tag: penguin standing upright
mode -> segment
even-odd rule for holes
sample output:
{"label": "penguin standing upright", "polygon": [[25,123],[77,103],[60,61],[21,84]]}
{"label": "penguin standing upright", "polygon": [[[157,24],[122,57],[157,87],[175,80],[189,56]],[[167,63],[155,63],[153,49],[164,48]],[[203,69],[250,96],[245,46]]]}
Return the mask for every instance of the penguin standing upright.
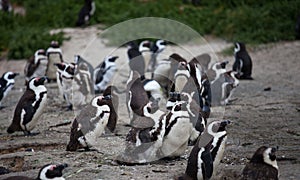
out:
{"label": "penguin standing upright", "polygon": [[3,108],[1,102],[2,104],[2,100],[4,99],[14,86],[15,82],[14,78],[18,75],[19,75],[18,73],[14,73],[9,71],[9,72],[4,73],[0,79],[0,109]]}
{"label": "penguin standing upright", "polygon": [[24,93],[20,99],[16,107],[11,125],[8,127],[7,132],[9,133],[13,133],[16,131],[23,131],[25,135],[31,135],[30,131],[36,126],[38,120],[41,115],[43,110],[45,107],[47,99],[47,90],[44,84],[47,78],[45,77],[36,77],[31,79],[28,83],[26,91]]}
{"label": "penguin standing upright", "polygon": [[129,60],[129,66],[131,71],[137,71],[141,76],[141,80],[145,79],[145,73],[146,63],[142,53],[146,51],[150,51],[150,42],[148,41],[142,41],[138,46],[137,43],[133,41],[132,41],[128,43],[128,48],[127,53]]}
{"label": "penguin standing upright", "polygon": [[80,9],[80,11],[78,15],[78,20],[77,18],[76,26],[82,26],[88,24],[89,21],[91,17],[94,13],[96,9],[95,2],[92,0],[85,0],[84,6]]}
{"label": "penguin standing upright", "polygon": [[99,93],[105,90],[112,79],[117,70],[117,67],[115,62],[118,57],[119,56],[109,56],[105,57],[104,61],[94,69],[94,82],[95,80],[94,88],[96,93]]}
{"label": "penguin standing upright", "polygon": [[240,79],[245,79],[252,80],[253,78],[251,77],[252,73],[252,62],[251,58],[247,52],[245,44],[240,42],[236,42],[235,45],[234,51],[235,61],[232,69],[238,73],[237,76]]}
{"label": "penguin standing upright", "polygon": [[24,176],[12,176],[2,179],[5,180],[37,180],[35,179],[42,180],[65,180],[65,178],[63,178],[63,174],[62,171],[69,165],[65,164],[45,164],[40,170],[38,174],[37,178],[31,178]]}
{"label": "penguin standing upright", "polygon": [[110,85],[104,90],[103,95],[104,97],[108,97],[110,96],[112,100],[111,101],[107,101],[107,103],[110,108],[110,113],[108,122],[106,127],[107,127],[110,132],[114,132],[114,131],[116,127],[118,116],[118,115],[119,98],[117,94],[116,95],[116,91],[118,93],[119,92],[117,88],[114,86]]}
{"label": "penguin standing upright", "polygon": [[150,49],[151,53],[151,58],[148,64],[147,65],[147,72],[153,72],[157,64],[157,58],[162,51],[166,48],[166,44],[167,44],[165,40],[160,39],[156,41],[154,42],[156,43],[153,43]]}
{"label": "penguin standing upright", "polygon": [[75,60],[74,58],[75,64],[75,69],[74,80],[72,86],[72,95],[73,107],[76,112],[80,109],[80,106],[84,105],[89,103],[94,96],[95,91],[94,90],[94,76],[93,78],[94,73],[94,69],[92,65],[87,61],[80,56],[79,55],[75,55]]}
{"label": "penguin standing upright", "polygon": [[215,121],[209,124],[202,135],[198,139],[189,156],[186,170],[183,179],[209,179],[216,174],[217,166],[218,166],[223,156],[224,151],[225,147],[225,143],[227,138],[226,126],[231,122],[226,120],[224,121]]}
{"label": "penguin standing upright", "polygon": [[40,49],[38,50],[37,50],[32,58],[30,58],[26,65],[24,70],[25,78],[25,84],[27,85],[28,82],[31,78],[36,77],[41,77],[46,75],[47,65],[48,67],[48,61],[45,50],[44,49]]}
{"label": "penguin standing upright", "polygon": [[56,41],[51,41],[50,46],[46,51],[46,55],[48,59],[48,65],[46,73],[46,75],[49,79],[51,81],[56,81],[56,69],[54,65],[55,63],[59,63],[63,62],[62,50],[61,50],[58,42]]}
{"label": "penguin standing upright", "polygon": [[67,110],[71,110],[73,109],[72,90],[72,86],[74,78],[75,72],[75,64],[73,63],[69,63],[61,62],[63,63],[58,63],[54,64],[57,68],[57,82],[60,95],[62,96],[67,103]]}
{"label": "penguin standing upright", "polygon": [[110,95],[106,96],[98,96],[94,97],[90,103],[84,106],[80,112],[80,114],[76,116],[72,124],[70,136],[70,140],[67,146],[67,151],[75,151],[79,148],[82,147],[88,150],[92,146],[96,144],[98,137],[102,135],[108,123],[111,111],[109,104],[111,104],[112,100]]}
{"label": "penguin standing upright", "polygon": [[264,146],[260,146],[262,147],[258,148],[252,157],[249,163],[247,163],[242,173],[242,180],[254,180],[258,179],[263,180],[278,180],[279,176],[279,172],[277,163],[276,158],[276,152],[277,148],[272,148]]}

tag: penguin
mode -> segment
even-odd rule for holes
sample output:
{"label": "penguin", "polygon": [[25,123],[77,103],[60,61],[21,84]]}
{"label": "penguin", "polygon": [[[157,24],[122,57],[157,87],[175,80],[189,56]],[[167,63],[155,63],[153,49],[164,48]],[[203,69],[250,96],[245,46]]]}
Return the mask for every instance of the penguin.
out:
{"label": "penguin", "polygon": [[165,97],[162,88],[158,82],[152,79],[145,79],[141,82],[143,83],[143,87],[147,94],[150,101],[157,100],[160,102],[159,105],[160,107],[165,106]]}
{"label": "penguin", "polygon": [[165,96],[168,96],[169,90],[168,91],[169,85],[171,82],[169,78],[169,76],[171,68],[171,59],[169,58],[167,59],[160,60],[160,62],[157,62],[157,64],[154,70],[153,69],[152,79],[158,82],[162,88],[163,92]]}
{"label": "penguin", "polygon": [[75,64],[73,63],[69,63],[64,62],[60,63],[57,63],[53,64],[57,67],[57,83],[60,95],[63,97],[67,104],[67,110],[71,110],[73,109],[72,90],[73,89],[72,86],[75,73]]}
{"label": "penguin", "polygon": [[41,115],[45,107],[47,99],[47,90],[44,84],[47,79],[47,77],[36,77],[31,79],[28,83],[26,90],[20,99],[15,109],[13,118],[12,122],[6,131],[10,134],[15,132],[16,131],[23,131],[25,135],[34,135],[36,134],[30,132],[36,126],[37,122]]}
{"label": "penguin", "polygon": [[256,151],[249,162],[248,162],[243,170],[242,175],[242,180],[252,180],[256,179],[265,180],[278,180],[279,178],[279,171],[276,159],[276,154],[277,148],[273,148],[264,146],[260,146]]}
{"label": "penguin", "polygon": [[145,73],[146,63],[142,53],[146,51],[150,51],[150,42],[148,41],[142,41],[138,46],[136,42],[132,41],[127,44],[128,46],[127,54],[129,59],[129,64],[130,70],[135,71],[137,71],[141,76],[141,80],[145,79]]}
{"label": "penguin", "polygon": [[238,79],[244,79],[253,80],[252,76],[251,78],[252,72],[252,62],[251,58],[247,52],[245,44],[240,42],[236,42],[235,45],[234,51],[235,61],[233,65],[232,70],[238,72]]}
{"label": "penguin", "polygon": [[12,7],[10,2],[8,1],[10,0],[0,0],[0,10],[1,10],[5,12],[11,12],[12,11]]}
{"label": "penguin", "polygon": [[165,116],[165,112],[161,111],[158,106],[158,102],[154,101],[146,104],[143,108],[143,112],[142,116],[137,117],[132,123],[131,128],[126,137],[126,148],[124,152],[117,157],[117,162],[120,164],[128,164],[126,165],[141,164],[151,162],[160,159],[157,153],[162,144],[162,141],[165,130],[165,123],[166,125]]}
{"label": "penguin", "polygon": [[[165,40],[159,39],[160,40],[156,40],[154,44],[153,42],[150,48],[151,54],[151,58],[148,64],[147,65],[147,72],[149,72],[153,73],[154,70],[157,64],[157,58],[161,52],[162,53],[165,50],[167,43]],[[152,76],[153,78],[153,75]]]}
{"label": "penguin", "polygon": [[73,107],[75,111],[76,115],[80,109],[80,107],[84,105],[89,103],[94,96],[95,91],[94,90],[94,79],[93,77],[94,73],[94,69],[92,65],[87,61],[80,56],[79,55],[75,55],[75,60],[74,58],[75,66],[75,70],[74,79],[72,82],[72,95]]}
{"label": "penguin", "polygon": [[106,89],[108,85],[111,81],[113,77],[117,70],[117,67],[115,62],[118,57],[119,56],[109,56],[105,57],[103,62],[95,68],[94,73],[94,78],[95,82],[94,87],[96,93],[98,93],[102,92]]}
{"label": "penguin", "polygon": [[137,115],[140,116],[141,116],[143,111],[143,107],[149,102],[149,98],[147,93],[144,88],[144,86],[142,82],[142,78],[138,72],[136,71],[131,71],[130,74],[129,78],[127,82],[126,91],[126,104],[130,120],[132,121]]}
{"label": "penguin", "polygon": [[108,96],[97,96],[93,98],[91,102],[83,107],[79,114],[74,119],[72,124],[70,136],[70,140],[67,146],[66,151],[75,151],[82,146],[86,150],[88,150],[97,143],[97,139],[103,134],[106,127],[110,119],[111,109],[110,107],[112,103],[112,98],[109,94]]}
{"label": "penguin", "polygon": [[220,75],[226,72],[226,65],[230,62],[228,61],[220,61],[222,62],[217,62],[212,65],[211,68],[209,68],[206,72],[207,75],[209,80],[211,83],[211,84],[215,83],[213,82],[220,77]]}
{"label": "penguin", "polygon": [[163,139],[162,145],[159,150],[158,155],[159,153],[159,157],[163,158],[167,157],[169,158],[173,158],[181,156],[185,151],[188,145],[188,140],[194,141],[198,138],[199,134],[199,133],[195,128],[193,124],[193,122],[191,122],[190,117],[188,110],[189,102],[183,101],[178,101],[180,102],[176,102],[171,111],[169,111],[166,115],[166,120],[165,131]]}
{"label": "penguin", "polygon": [[45,164],[40,170],[38,174],[37,178],[32,178],[25,176],[14,176],[8,177],[2,180],[36,180],[34,179],[43,180],[65,180],[64,176],[63,178],[63,173],[62,173],[65,168],[69,166],[66,164]]}
{"label": "penguin", "polygon": [[25,86],[31,78],[36,77],[41,77],[46,75],[47,65],[48,67],[48,61],[45,50],[44,49],[40,49],[35,52],[34,56],[30,58],[27,62],[24,70],[25,78]]}
{"label": "penguin", "polygon": [[107,127],[108,130],[113,133],[115,130],[117,122],[118,116],[119,96],[115,93],[119,93],[118,89],[114,86],[110,85],[104,90],[103,95],[104,97],[108,97],[110,96],[112,100],[111,103],[109,100],[107,103],[110,108],[110,113],[108,122],[106,127]]}
{"label": "penguin", "polygon": [[95,2],[92,0],[85,0],[84,6],[80,9],[78,16],[78,18],[76,22],[76,26],[80,26],[87,25],[91,17],[94,13],[96,9]]}
{"label": "penguin", "polygon": [[199,138],[193,148],[189,156],[187,165],[184,176],[180,179],[209,179],[215,176],[216,171],[219,164],[222,158],[225,148],[225,144],[227,137],[226,126],[231,122],[227,120],[222,120],[220,121],[214,121],[208,125],[203,134]]}
{"label": "penguin", "polygon": [[221,74],[214,82],[211,86],[212,90],[212,106],[216,106],[225,105],[229,104],[231,101],[231,97],[235,89],[239,84],[239,81],[236,76],[237,76],[237,72],[233,71],[228,71],[226,72]]}
{"label": "penguin", "polygon": [[5,72],[0,79],[0,109],[4,108],[3,107],[2,104],[1,105],[3,99],[4,99],[14,86],[15,82],[14,78],[18,75],[20,74],[18,73],[10,72],[9,70],[9,72]]}
{"label": "penguin", "polygon": [[56,41],[51,41],[50,46],[46,51],[46,55],[48,59],[48,65],[46,73],[46,75],[49,79],[50,83],[52,81],[56,81],[56,69],[54,65],[55,63],[59,63],[63,62],[62,50],[61,50],[58,42]]}

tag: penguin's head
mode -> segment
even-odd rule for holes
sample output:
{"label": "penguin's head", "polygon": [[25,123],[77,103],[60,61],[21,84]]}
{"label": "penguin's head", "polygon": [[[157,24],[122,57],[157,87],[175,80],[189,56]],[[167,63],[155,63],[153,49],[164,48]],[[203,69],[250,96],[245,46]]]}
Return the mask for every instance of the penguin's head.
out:
{"label": "penguin's head", "polygon": [[160,39],[156,41],[156,46],[158,47],[158,51],[160,52],[164,50],[166,48],[167,42],[164,40]]}
{"label": "penguin's head", "polygon": [[221,121],[216,121],[210,124],[212,127],[211,129],[213,133],[217,133],[226,131],[226,126],[231,123],[230,122],[229,120],[223,120]]}
{"label": "penguin's head", "polygon": [[96,107],[99,107],[113,103],[112,102],[112,97],[111,95],[107,95],[105,96],[99,96],[95,97],[92,101],[92,105]]}
{"label": "penguin's head", "polygon": [[139,50],[142,54],[142,52],[150,51],[151,46],[151,42],[147,40],[143,41],[142,41],[139,46]]}
{"label": "penguin's head", "polygon": [[62,164],[56,165],[52,164],[48,164],[44,166],[43,166],[39,172],[38,177],[37,179],[46,180],[54,179],[59,178],[64,179],[62,174],[62,171],[67,167],[69,166],[66,164]]}
{"label": "penguin's head", "polygon": [[53,41],[55,40],[51,41],[50,46],[50,47],[55,48],[59,48],[59,44],[58,41]]}
{"label": "penguin's head", "polygon": [[62,71],[66,68],[67,64],[63,62],[59,63],[55,63],[52,65],[56,66],[58,71]]}
{"label": "penguin's head", "polygon": [[258,148],[252,157],[250,161],[250,162],[255,163],[265,163],[274,167],[277,169],[278,169],[276,158],[276,154],[275,154],[278,149],[278,147],[274,148],[273,146],[273,148],[265,146],[262,146]]}
{"label": "penguin's head", "polygon": [[49,79],[45,76],[43,77],[35,77],[29,80],[29,81],[28,85],[30,89],[34,89],[40,86],[44,86],[44,83]]}
{"label": "penguin's head", "polygon": [[39,49],[35,52],[35,56],[40,56],[41,55],[46,56],[46,51],[43,49]]}
{"label": "penguin's head", "polygon": [[234,47],[235,45],[234,49],[234,53],[241,52],[246,50],[245,44],[241,42],[235,42]]}
{"label": "penguin's head", "polygon": [[4,79],[7,81],[12,80],[18,75],[19,75],[19,73],[9,72],[11,71],[4,73],[2,77]]}

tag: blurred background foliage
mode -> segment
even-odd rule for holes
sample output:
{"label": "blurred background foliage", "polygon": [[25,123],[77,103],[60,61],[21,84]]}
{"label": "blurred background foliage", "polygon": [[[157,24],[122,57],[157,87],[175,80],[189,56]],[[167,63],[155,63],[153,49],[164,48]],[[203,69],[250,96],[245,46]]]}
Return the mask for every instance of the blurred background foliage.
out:
{"label": "blurred background foliage", "polygon": [[[230,0],[226,1],[222,0],[201,0],[200,6],[194,6],[190,3],[184,3],[180,0],[94,0],[96,4],[96,13],[91,17],[90,25],[102,23],[107,27],[129,19],[148,16],[169,18],[183,23],[194,29],[202,35],[213,35],[229,41],[242,41],[246,43],[255,44],[273,42],[284,40],[295,40],[295,25],[297,17],[300,12],[300,0],[284,0],[280,1],[268,0],[261,1],[251,0]],[[51,36],[48,32],[52,29],[68,27],[74,27],[80,10],[84,3],[84,0],[9,0],[13,5],[19,7],[24,7],[26,10],[26,16],[16,15],[12,12],[10,13],[0,12],[0,52],[7,52],[8,59],[16,59],[27,58],[33,54],[35,50],[48,47],[51,40],[56,40],[62,43],[64,39],[62,32]]]}

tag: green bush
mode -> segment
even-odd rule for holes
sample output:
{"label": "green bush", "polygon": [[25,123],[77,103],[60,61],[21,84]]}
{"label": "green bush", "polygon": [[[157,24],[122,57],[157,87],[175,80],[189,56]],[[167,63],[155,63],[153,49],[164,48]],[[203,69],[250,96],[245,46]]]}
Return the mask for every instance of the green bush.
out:
{"label": "green bush", "polygon": [[[183,4],[181,0],[114,0],[95,0],[96,6],[96,11],[89,24],[96,24],[101,23],[110,26],[120,22],[134,18],[145,17],[163,17],[179,21],[193,28],[202,35],[211,34],[225,39],[231,41],[241,41],[252,44],[274,42],[282,40],[294,40],[295,36],[294,31],[296,19],[300,8],[300,1],[279,1],[267,0],[263,1],[249,0],[231,0],[227,1],[221,0],[202,0],[200,6],[194,6],[191,4]],[[9,50],[8,57],[10,59],[26,58],[34,53],[35,50],[47,47],[52,38],[63,42],[63,34],[51,36],[48,31],[55,28],[74,27],[80,9],[85,0],[11,0],[11,2],[26,7],[26,17],[13,15],[12,13],[6,13],[0,12],[0,51]]]}

